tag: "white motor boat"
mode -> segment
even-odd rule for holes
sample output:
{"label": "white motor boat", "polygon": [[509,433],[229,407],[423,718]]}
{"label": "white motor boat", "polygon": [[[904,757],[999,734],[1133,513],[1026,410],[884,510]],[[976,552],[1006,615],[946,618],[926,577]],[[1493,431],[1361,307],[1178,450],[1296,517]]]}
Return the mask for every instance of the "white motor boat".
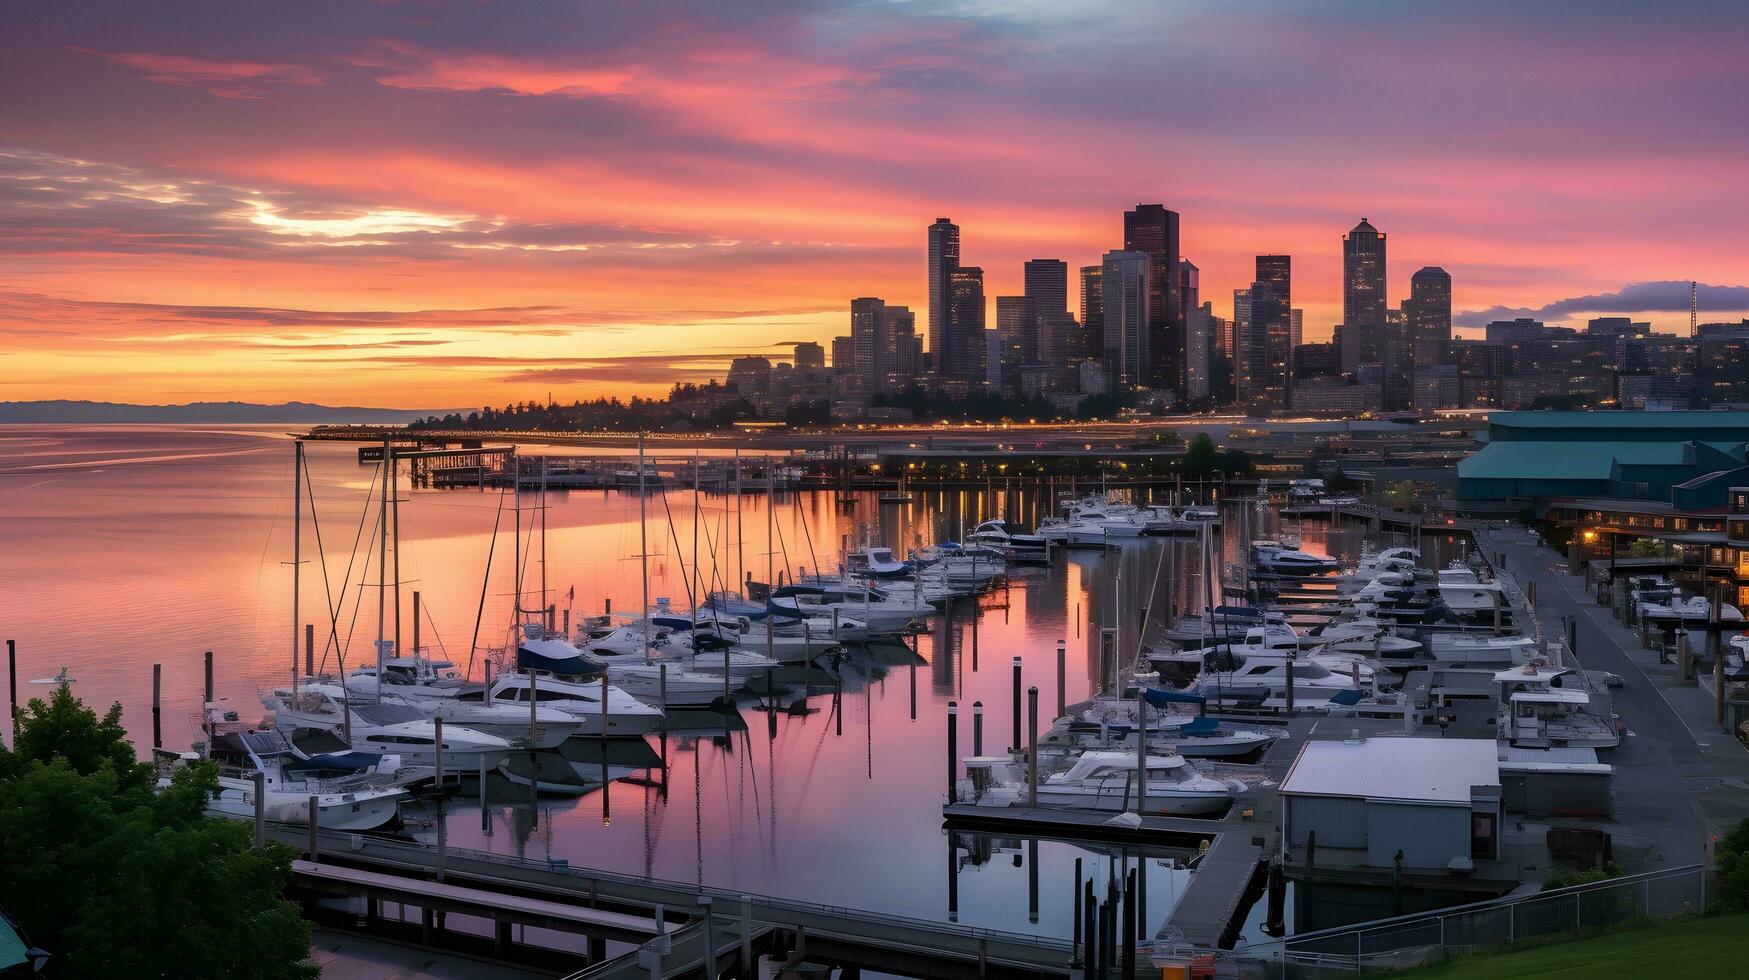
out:
{"label": "white motor boat", "polygon": [[[1120,811],[1137,805],[1137,760],[1135,752],[1090,750],[1080,754],[1066,770],[1039,777],[1038,803],[1084,810]],[[1149,814],[1208,815],[1226,811],[1236,796],[1249,788],[1241,781],[1210,778],[1182,755],[1150,755],[1146,760],[1146,810]],[[1029,794],[1026,767],[1011,757],[975,757],[965,760],[972,797],[981,806],[1008,806],[1026,803]]]}
{"label": "white motor boat", "polygon": [[[375,667],[361,667],[346,675],[346,686],[356,706],[361,702],[379,698],[382,703],[404,702],[429,718],[443,718],[446,725],[459,725],[481,733],[499,736],[523,747],[554,748],[579,731],[582,723],[572,714],[538,705],[534,711],[483,698],[483,688],[429,682],[410,672],[418,668],[406,662],[416,658],[395,658],[384,662],[380,685]],[[464,691],[475,696],[460,697]]]}
{"label": "white motor boat", "polygon": [[[1211,717],[1185,714],[1150,713],[1145,728],[1150,752],[1165,754],[1175,753],[1190,758],[1229,758],[1245,755],[1267,747],[1282,734],[1274,730],[1231,727]],[[1085,748],[1130,746],[1129,755],[1134,755],[1136,706],[1134,701],[1102,697],[1077,715],[1058,719],[1045,741],[1067,743]]]}
{"label": "white motor boat", "polygon": [[[1643,618],[1659,624],[1674,624],[1705,623],[1710,619],[1711,603],[1705,596],[1672,597],[1667,603],[1641,603],[1640,613]],[[1742,611],[1727,602],[1720,606],[1719,617],[1721,622],[1741,622],[1743,618]]]}
{"label": "white motor boat", "polygon": [[[264,819],[308,825],[311,796],[316,798],[317,823],[323,830],[368,831],[398,823],[400,803],[407,791],[391,783],[401,757],[363,752],[347,752],[307,757],[297,752],[279,730],[226,732],[215,736],[206,756],[220,765],[219,790],[207,803],[208,813],[252,820],[256,812],[254,771],[262,774]],[[178,764],[201,759],[197,752],[180,753]]]}
{"label": "white motor boat", "polygon": [[1201,524],[1208,524],[1219,523],[1221,519],[1219,512],[1216,508],[1210,507],[1190,506],[1182,509],[1179,515],[1182,520],[1189,522]]}
{"label": "white motor boat", "polygon": [[1001,519],[992,519],[980,523],[966,538],[967,542],[994,548],[1002,552],[1009,561],[1036,563],[1047,561],[1049,541],[1046,536],[1035,533],[1029,534],[1023,532]]}
{"label": "white motor boat", "polygon": [[891,548],[870,546],[858,551],[850,552],[846,557],[846,568],[850,573],[873,579],[910,578],[914,571],[913,565],[896,557]]}
{"label": "white motor boat", "polygon": [[1522,664],[1534,658],[1538,651],[1537,641],[1532,637],[1473,634],[1433,634],[1429,640],[1428,654],[1434,662],[1459,666],[1508,666]]}
{"label": "white motor boat", "polygon": [[1602,717],[1591,711],[1590,695],[1582,688],[1582,679],[1572,671],[1528,664],[1494,674],[1499,690],[1498,737],[1515,746],[1539,748],[1549,747],[1614,748],[1621,740],[1614,719]]}
{"label": "white motor boat", "polygon": [[605,732],[603,728],[603,686],[600,681],[570,679],[549,675],[532,677],[526,672],[506,672],[495,678],[488,695],[494,703],[525,706],[521,709],[525,714],[532,688],[534,698],[542,708],[560,711],[572,716],[580,722],[579,735],[640,736],[659,729],[664,716],[661,710],[643,702],[611,683],[606,685]]}
{"label": "white motor boat", "polygon": [[906,632],[920,615],[917,605],[899,602],[873,587],[859,587],[798,584],[777,588],[770,599],[771,616],[780,621],[784,619],[830,619],[835,608],[843,616],[865,623],[870,635],[896,635]]}
{"label": "white motor boat", "polygon": [[1336,570],[1337,560],[1326,555],[1312,553],[1289,547],[1279,542],[1269,541],[1253,542],[1253,560],[1258,568],[1265,571],[1288,575],[1311,575]]}
{"label": "white motor boat", "polygon": [[[298,688],[295,698],[289,688],[276,688],[262,695],[263,704],[273,713],[276,728],[290,737],[300,730],[324,731],[344,737],[349,720],[352,749],[400,757],[403,765],[426,767],[435,766],[436,727],[426,715],[410,705],[401,702],[345,703],[348,696],[337,684],[315,683]],[[509,740],[445,721],[443,753],[444,772],[475,773],[482,763],[493,768],[515,748]]]}
{"label": "white motor boat", "polygon": [[1394,634],[1388,623],[1375,619],[1360,619],[1330,623],[1311,634],[1299,636],[1301,648],[1325,652],[1359,654],[1382,659],[1402,659],[1411,657],[1422,649],[1421,642]]}

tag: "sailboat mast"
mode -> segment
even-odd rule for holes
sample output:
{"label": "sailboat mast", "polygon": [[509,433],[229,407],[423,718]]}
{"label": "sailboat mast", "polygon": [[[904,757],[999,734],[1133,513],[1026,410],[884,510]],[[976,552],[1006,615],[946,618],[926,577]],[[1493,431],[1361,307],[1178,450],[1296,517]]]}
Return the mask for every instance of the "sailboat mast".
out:
{"label": "sailboat mast", "polygon": [[698,547],[700,512],[700,460],[695,451],[693,498],[694,508],[692,534],[692,578],[695,586],[691,590],[693,597],[693,614],[695,618],[703,596],[703,583],[699,574],[699,556]]}
{"label": "sailboat mast", "polygon": [[376,696],[381,699],[384,653],[386,639],[387,615],[386,604],[389,503],[388,476],[391,465],[392,446],[389,437],[384,436],[382,453],[383,477],[381,481],[381,497],[379,509],[379,594],[378,625],[376,649]]}
{"label": "sailboat mast", "polygon": [[398,468],[391,458],[389,462],[389,470],[391,511],[393,519],[393,543],[394,611],[394,653],[398,656],[402,651],[402,583],[399,564],[399,554],[400,546],[398,513],[399,497]]}
{"label": "sailboat mast", "polygon": [[[640,561],[641,569],[643,613],[647,618],[650,608],[649,589],[647,533],[645,463],[645,434],[640,432],[638,438],[638,481],[640,532]],[[641,629],[644,656],[647,662],[650,657],[650,625],[646,622]]]}
{"label": "sailboat mast", "polygon": [[522,595],[523,557],[520,544],[521,536],[520,477],[521,471],[520,460],[513,455],[513,497],[515,534],[513,540],[514,591],[513,616],[513,628],[520,630],[523,610],[521,603]]}
{"label": "sailboat mast", "polygon": [[292,598],[291,686],[295,704],[299,679],[298,662],[298,653],[300,606],[302,472],[304,464],[304,446],[301,440],[295,440],[294,447],[293,495],[294,499],[293,520]]}
{"label": "sailboat mast", "polygon": [[744,555],[742,549],[742,536],[741,485],[742,473],[739,449],[735,448],[734,453],[735,514],[736,561],[735,566],[737,590],[741,588],[745,578]]}

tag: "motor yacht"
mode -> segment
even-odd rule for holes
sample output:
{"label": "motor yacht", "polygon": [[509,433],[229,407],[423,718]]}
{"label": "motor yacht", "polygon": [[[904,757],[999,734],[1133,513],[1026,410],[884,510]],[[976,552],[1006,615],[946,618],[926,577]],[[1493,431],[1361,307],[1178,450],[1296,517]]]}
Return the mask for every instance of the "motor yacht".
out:
{"label": "motor yacht", "polygon": [[1257,567],[1264,571],[1288,575],[1311,575],[1336,570],[1338,561],[1330,556],[1303,551],[1275,541],[1257,541],[1252,544],[1253,559]]}
{"label": "motor yacht", "polygon": [[1615,720],[1592,712],[1590,695],[1583,689],[1583,680],[1575,671],[1530,664],[1497,672],[1493,679],[1499,690],[1498,737],[1512,745],[1537,748],[1554,747],[1612,748],[1619,745],[1620,737]]}
{"label": "motor yacht", "polygon": [[[1117,811],[1136,806],[1138,760],[1135,752],[1089,750],[1080,754],[1066,770],[1039,776],[1037,800],[1041,804],[1075,809]],[[1182,755],[1149,755],[1145,761],[1146,812],[1150,814],[1209,815],[1226,811],[1236,796],[1249,788],[1242,781],[1211,778]],[[1027,803],[1029,792],[1027,767],[1012,757],[974,757],[965,760],[972,798],[980,806],[1007,806]]]}
{"label": "motor yacht", "polygon": [[835,608],[843,616],[865,623],[870,635],[895,635],[905,632],[919,616],[918,606],[897,601],[875,588],[797,584],[774,589],[768,604],[772,616],[779,619],[830,618]]}
{"label": "motor yacht", "polygon": [[[399,823],[399,805],[408,793],[392,783],[401,757],[367,752],[344,752],[306,757],[297,751],[278,730],[248,731],[217,734],[207,748],[207,758],[219,764],[219,788],[206,807],[210,814],[253,820],[256,812],[254,772],[261,772],[264,819],[279,822],[309,824],[311,797],[316,797],[317,826],[325,830],[370,831]],[[201,759],[200,753],[188,752],[178,755],[178,764]]]}
{"label": "motor yacht", "polygon": [[601,682],[554,676],[531,676],[527,671],[500,673],[489,689],[481,690],[476,696],[501,704],[522,705],[524,713],[531,695],[542,708],[560,711],[572,716],[581,723],[577,735],[640,736],[661,728],[663,713],[661,709],[643,702],[610,682],[606,687],[605,710]]}
{"label": "motor yacht", "polygon": [[[275,727],[289,738],[301,730],[323,731],[343,736],[350,724],[350,746],[356,750],[399,756],[403,765],[426,767],[435,766],[436,728],[429,716],[408,704],[397,702],[366,703],[356,699],[348,706],[349,695],[337,684],[314,683],[298,687],[295,697],[289,688],[275,688],[262,694],[262,703],[273,714]],[[515,748],[509,740],[445,721],[443,751],[444,772],[476,772],[482,763],[493,768]]]}
{"label": "motor yacht", "polygon": [[446,725],[457,725],[482,733],[499,736],[524,747],[553,748],[580,731],[581,723],[571,714],[538,705],[533,712],[507,704],[485,699],[480,686],[455,683],[452,675],[446,678],[433,672],[450,664],[411,657],[384,660],[380,683],[376,666],[360,667],[346,674],[345,683],[355,705],[374,699],[407,704],[428,718],[442,718]]}

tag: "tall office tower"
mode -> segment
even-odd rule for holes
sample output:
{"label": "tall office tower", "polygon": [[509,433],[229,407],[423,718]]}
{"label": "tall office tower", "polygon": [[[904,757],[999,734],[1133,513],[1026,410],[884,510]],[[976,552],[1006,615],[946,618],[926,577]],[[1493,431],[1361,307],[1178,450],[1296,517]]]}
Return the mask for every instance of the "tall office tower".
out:
{"label": "tall office tower", "polygon": [[1039,315],[1039,364],[1055,369],[1066,369],[1082,358],[1080,326],[1072,315],[1066,312]]}
{"label": "tall office tower", "polygon": [[1385,324],[1380,330],[1377,342],[1381,372],[1380,408],[1386,411],[1401,411],[1411,407],[1413,399],[1413,346],[1410,341],[1407,314],[1401,310],[1387,310]]}
{"label": "tall office tower", "polygon": [[1149,360],[1139,383],[1150,387],[1174,390],[1182,394],[1184,388],[1184,323],[1179,286],[1179,214],[1158,204],[1138,206],[1124,215],[1124,250],[1149,255],[1148,286],[1149,318],[1147,343]]}
{"label": "tall office tower", "polygon": [[882,390],[881,379],[885,373],[885,303],[881,298],[861,297],[852,300],[850,332],[852,362],[849,366],[854,390],[868,395]]}
{"label": "tall office tower", "polygon": [[1105,254],[1101,277],[1103,312],[1103,356],[1107,373],[1117,388],[1147,385],[1150,360],[1152,283],[1153,259],[1148,253],[1133,251],[1112,251]]}
{"label": "tall office tower", "polygon": [[939,218],[928,228],[928,347],[935,361],[936,372],[945,376],[951,373],[942,362],[951,300],[951,274],[959,266],[960,252],[960,229],[947,218]]}
{"label": "tall office tower", "polygon": [[1251,314],[1252,294],[1250,289],[1235,289],[1234,294],[1234,312],[1231,330],[1233,349],[1232,362],[1236,399],[1242,403],[1250,403],[1256,399],[1263,374],[1264,348],[1260,340],[1254,337],[1251,328],[1252,318]]}
{"label": "tall office tower", "polygon": [[997,342],[1004,383],[1018,383],[1020,365],[1039,363],[1037,359],[1039,351],[1037,307],[1032,296],[998,296],[996,300],[996,324]]}
{"label": "tall office tower", "polygon": [[883,321],[882,348],[883,371],[878,378],[882,391],[898,391],[910,387],[921,369],[917,359],[918,339],[915,332],[915,315],[908,306],[885,306]]}
{"label": "tall office tower", "polygon": [[1291,299],[1291,255],[1269,254],[1256,256],[1256,278],[1251,291],[1251,331],[1262,346],[1261,377],[1255,378],[1260,399],[1270,407],[1291,408],[1293,334]]}
{"label": "tall office tower", "polygon": [[1103,265],[1092,265],[1080,267],[1081,289],[1080,317],[1085,344],[1080,356],[1091,358],[1102,358],[1104,353],[1104,341],[1103,334],[1104,314],[1102,280]]}
{"label": "tall office tower", "polygon": [[1041,354],[1042,346],[1040,324],[1054,314],[1068,314],[1067,287],[1067,263],[1058,259],[1032,259],[1024,263],[1024,294],[1032,301],[1034,321],[1028,328],[1024,341],[1026,364],[1045,363]]}
{"label": "tall office tower", "polygon": [[1408,335],[1413,348],[1413,366],[1418,369],[1448,362],[1451,342],[1451,277],[1441,267],[1424,267],[1415,273],[1410,279],[1410,297],[1404,305],[1404,311],[1408,318]]}
{"label": "tall office tower", "polygon": [[1379,362],[1378,337],[1385,323],[1386,301],[1386,237],[1364,218],[1343,238],[1343,323],[1348,329],[1345,336],[1359,346],[1353,358],[1345,351],[1342,358],[1344,364]]}
{"label": "tall office tower", "polygon": [[1200,270],[1189,259],[1180,259],[1178,266],[1178,278],[1181,307],[1187,318],[1191,311],[1198,309],[1202,304],[1200,293]]}
{"label": "tall office tower", "polygon": [[943,344],[936,357],[936,372],[939,377],[964,381],[975,385],[984,379],[986,305],[983,284],[983,270],[979,267],[964,266],[953,269],[949,274],[948,316],[944,329]]}
{"label": "tall office tower", "polygon": [[1303,309],[1295,308],[1291,310],[1291,345],[1295,350],[1303,344],[1303,329],[1304,313]]}
{"label": "tall office tower", "polygon": [[799,370],[810,370],[825,367],[825,353],[823,348],[820,344],[812,342],[800,342],[794,345],[794,367]]}
{"label": "tall office tower", "polygon": [[[1206,399],[1211,395],[1212,354],[1215,343],[1215,319],[1212,309],[1212,303],[1204,303],[1191,309],[1186,324],[1186,344],[1187,376],[1184,396],[1187,401],[1196,402]],[[1193,295],[1187,291],[1185,295]]]}

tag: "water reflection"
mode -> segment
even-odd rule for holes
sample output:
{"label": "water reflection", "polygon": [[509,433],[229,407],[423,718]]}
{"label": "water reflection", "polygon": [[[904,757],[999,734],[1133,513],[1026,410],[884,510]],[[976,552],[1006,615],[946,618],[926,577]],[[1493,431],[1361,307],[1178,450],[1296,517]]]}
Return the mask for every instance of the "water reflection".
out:
{"label": "water reflection", "polygon": [[[984,703],[991,745],[1008,741],[1013,658],[1047,707],[1056,703],[1056,643],[1067,645],[1066,701],[1080,700],[1100,684],[1100,631],[1114,629],[1121,658],[1132,656],[1143,628],[1200,608],[1211,589],[1196,539],[1142,539],[1111,552],[1071,551],[1048,567],[1016,569],[1005,586],[977,600],[959,600],[910,641],[857,648],[802,675],[786,667],[777,690],[742,700],[739,713],[674,711],[664,735],[631,744],[576,742],[556,756],[524,760],[486,778],[484,808],[477,799],[411,808],[411,832],[433,839],[441,819],[450,845],[896,913],[1067,937],[1073,932],[1075,861],[1093,875],[1117,876],[1122,857],[1053,841],[1016,841],[942,832],[946,703]],[[202,650],[216,651],[218,694],[253,717],[257,688],[282,680],[298,653],[290,643],[290,448],[282,433],[257,428],[34,427],[0,430],[0,557],[8,586],[0,596],[0,619],[20,642],[21,670],[36,677],[68,664],[88,702],[122,701],[129,731],[149,739],[151,664],[164,665],[165,743],[187,745],[200,698]],[[548,490],[544,510],[524,499],[520,551],[509,546],[513,512],[497,491],[402,489],[399,561],[405,602],[419,589],[427,646],[480,677],[485,649],[503,643],[510,627],[516,563],[569,618],[641,604],[639,498],[622,492]],[[1030,525],[1053,510],[1050,492],[1001,488],[921,495],[895,507],[865,493],[847,510],[829,494],[723,496],[674,487],[647,499],[650,595],[685,600],[701,584],[835,567],[841,547],[869,541],[900,549],[958,536],[981,519],[1000,514]],[[353,664],[371,655],[379,559],[369,553],[371,476],[351,445],[311,444],[307,453],[317,521],[306,525],[300,620],[338,627],[334,644]],[[1297,532],[1309,548],[1354,555],[1368,538],[1364,527],[1282,526],[1275,515],[1233,502],[1212,569],[1236,563],[1249,537]],[[1144,859],[1150,933],[1169,912],[1186,879],[1167,855]],[[545,555],[535,546],[537,519],[546,522]]]}

